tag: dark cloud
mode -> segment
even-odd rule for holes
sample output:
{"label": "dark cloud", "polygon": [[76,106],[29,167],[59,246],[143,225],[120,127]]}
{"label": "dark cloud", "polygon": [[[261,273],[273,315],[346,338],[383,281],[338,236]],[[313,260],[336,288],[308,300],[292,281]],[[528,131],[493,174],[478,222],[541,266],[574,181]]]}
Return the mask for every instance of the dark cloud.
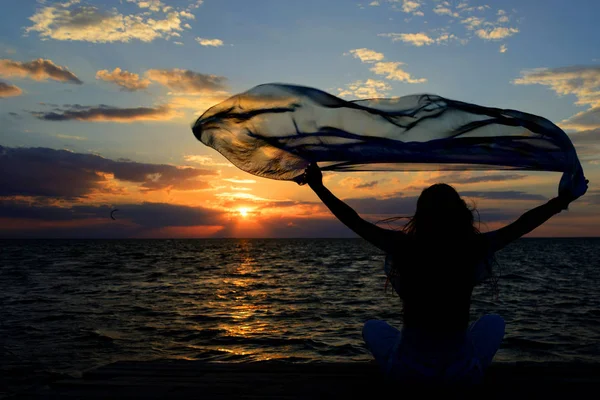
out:
{"label": "dark cloud", "polygon": [[64,110],[61,109],[48,112],[30,112],[38,119],[49,121],[66,121],[70,120],[98,122],[96,121],[127,122],[147,120],[159,121],[172,119],[176,114],[172,109],[166,106],[150,107],[121,108],[104,105],[92,106],[84,106],[75,104],[66,106],[70,109]]}
{"label": "dark cloud", "polygon": [[465,197],[471,197],[487,199],[492,200],[539,200],[543,201],[548,199],[541,195],[536,194],[532,194],[520,191],[462,191],[460,194]]}
{"label": "dark cloud", "polygon": [[[407,216],[412,215],[416,208],[418,196],[410,196],[404,197],[400,195],[383,199],[373,197],[348,199],[343,200],[360,214]],[[463,197],[471,197],[498,200],[547,200],[544,196],[517,191],[491,191],[487,192],[483,191],[465,191],[459,193]],[[495,221],[500,216],[489,210],[484,214]]]}
{"label": "dark cloud", "polygon": [[[366,215],[377,216],[377,218],[369,218],[373,222],[393,216],[411,216],[415,213],[418,196],[410,196],[404,197],[399,194],[396,196],[384,199],[380,199],[371,197],[367,198],[349,199],[343,200],[361,215]],[[498,222],[505,222],[516,218],[520,215],[519,211],[490,208],[478,209],[475,213],[475,219],[483,223]],[[544,196],[532,195],[521,192],[460,192],[461,196],[466,197],[479,197],[492,199],[545,200]]]}
{"label": "dark cloud", "polygon": [[372,182],[367,182],[355,185],[354,188],[357,189],[366,189],[373,188],[379,184],[379,181],[370,181]]}
{"label": "dark cloud", "polygon": [[[290,238],[357,238],[358,236],[351,230],[338,220],[334,218],[301,218],[289,217],[291,218],[272,219],[261,221],[261,225],[266,233],[265,237]],[[217,233],[221,236],[225,231]]]}
{"label": "dark cloud", "polygon": [[[213,226],[219,226],[223,220],[223,212],[200,207],[194,207],[161,203],[124,204],[114,206],[119,210],[116,215],[117,221],[110,220],[110,212],[115,208],[105,205],[98,206],[82,205],[76,205],[69,207],[60,207],[49,204],[12,200],[0,200],[0,219],[11,219],[21,221],[22,229],[9,229],[0,227],[0,237],[48,237],[111,238],[143,236],[146,232],[168,227]],[[27,225],[25,221],[34,221],[33,225]],[[81,222],[75,225],[71,222]]]}
{"label": "dark cloud", "polygon": [[588,130],[569,134],[570,139],[574,145],[586,145],[591,144],[600,145],[600,128],[596,129]]}
{"label": "dark cloud", "polygon": [[161,203],[144,203],[140,204],[118,205],[119,212],[117,217],[121,219],[126,219],[146,228],[159,228],[169,226],[185,226],[216,225],[222,222],[223,212],[200,207],[194,207]]}
{"label": "dark cloud", "polygon": [[13,117],[18,118],[19,116],[19,114],[15,112],[9,112],[8,114],[12,116]]}
{"label": "dark cloud", "polygon": [[359,213],[365,214],[402,215],[408,215],[413,213],[416,206],[417,196],[412,196],[404,197],[397,195],[398,196],[382,199],[373,197],[361,198],[355,198],[347,199],[344,201]]}
{"label": "dark cloud", "polygon": [[77,76],[68,70],[68,68],[56,65],[50,60],[40,58],[29,62],[21,62],[8,59],[4,59],[0,60],[0,75],[25,77],[39,81],[43,80],[52,79],[58,81],[69,83],[79,84],[83,83]]}
{"label": "dark cloud", "polygon": [[95,190],[103,190],[103,183],[107,178],[102,174],[114,174],[115,179],[139,184],[141,190],[146,191],[169,189],[181,190],[206,189],[210,187],[207,182],[195,180],[200,176],[217,175],[214,171],[189,167],[183,168],[161,164],[151,164],[123,161],[114,161],[97,155],[76,153],[64,150],[57,150],[46,148],[10,148],[0,146],[0,168],[3,172],[0,176],[0,196],[39,196],[65,198],[74,198],[83,197]]}
{"label": "dark cloud", "polygon": [[[498,222],[503,222],[508,223],[513,221],[517,219],[525,210],[521,211],[509,210],[497,209],[492,208],[488,209],[477,209],[474,215],[476,225],[479,222],[484,225],[487,223]],[[482,227],[481,228],[482,231],[488,230]]]}
{"label": "dark cloud", "polygon": [[577,202],[581,201],[581,202],[593,205],[600,205],[600,190],[588,190],[588,192]]}
{"label": "dark cloud", "polygon": [[13,97],[18,96],[22,94],[22,90],[18,87],[14,85],[12,85],[2,81],[0,81],[0,98],[11,97]]}
{"label": "dark cloud", "polygon": [[561,126],[567,129],[575,129],[580,130],[589,129],[600,128],[600,106],[597,106],[581,112],[562,122],[561,121]]}
{"label": "dark cloud", "polygon": [[447,176],[440,178],[434,178],[427,181],[429,183],[436,183],[442,181],[449,184],[466,184],[487,182],[491,182],[511,180],[517,180],[522,179],[526,177],[526,175],[520,174],[509,174],[493,175],[479,176],[465,177],[458,174]]}

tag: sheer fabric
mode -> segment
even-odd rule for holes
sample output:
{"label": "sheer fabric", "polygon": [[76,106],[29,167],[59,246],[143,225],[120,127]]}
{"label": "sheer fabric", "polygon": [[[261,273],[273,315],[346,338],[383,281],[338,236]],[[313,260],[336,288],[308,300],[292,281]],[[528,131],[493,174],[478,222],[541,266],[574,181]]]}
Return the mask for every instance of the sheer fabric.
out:
{"label": "sheer fabric", "polygon": [[478,170],[507,169],[566,172],[572,178],[581,168],[576,152],[568,136],[557,126],[545,118],[515,110],[486,107],[445,98],[431,94],[411,95],[402,97],[347,101],[313,88],[282,84],[264,84],[230,98],[206,111],[193,125],[194,135],[203,143],[217,150],[240,169],[261,177],[284,180],[291,180],[302,174],[310,162],[317,162],[324,171],[464,170]]}

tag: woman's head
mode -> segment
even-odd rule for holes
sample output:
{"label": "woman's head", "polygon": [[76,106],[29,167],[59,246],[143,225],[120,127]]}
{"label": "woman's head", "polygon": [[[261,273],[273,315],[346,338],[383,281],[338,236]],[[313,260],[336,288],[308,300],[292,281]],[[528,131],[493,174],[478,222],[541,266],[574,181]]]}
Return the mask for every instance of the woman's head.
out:
{"label": "woman's head", "polygon": [[452,186],[442,183],[438,183],[424,189],[418,199],[416,211],[414,215],[403,229],[408,233],[421,237],[434,238],[438,237],[447,239],[460,238],[478,233],[474,225],[474,219],[472,211]]}

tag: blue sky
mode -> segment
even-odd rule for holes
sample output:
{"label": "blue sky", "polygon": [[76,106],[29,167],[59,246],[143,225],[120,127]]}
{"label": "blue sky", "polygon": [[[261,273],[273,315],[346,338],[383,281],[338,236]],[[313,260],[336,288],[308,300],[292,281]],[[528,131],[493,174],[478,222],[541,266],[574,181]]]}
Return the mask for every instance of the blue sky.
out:
{"label": "blue sky", "polygon": [[[600,2],[590,0],[560,1],[461,1],[381,0],[377,1],[317,0],[218,0],[27,1],[5,3],[0,22],[0,145],[9,148],[45,148],[151,165],[194,168],[219,177],[192,190],[166,186],[149,191],[140,180],[127,181],[106,174],[102,185],[113,185],[113,198],[96,190],[79,197],[34,197],[41,205],[66,208],[85,204],[96,207],[148,202],[193,207],[200,204],[209,211],[230,212],[240,206],[223,203],[235,199],[248,202],[243,208],[274,217],[276,207],[266,200],[297,202],[293,213],[301,215],[318,205],[311,193],[283,182],[266,182],[260,178],[244,191],[253,196],[235,196],[230,187],[222,188],[222,179],[255,179],[225,164],[224,158],[195,140],[189,128],[195,117],[210,106],[234,94],[266,82],[286,82],[316,87],[347,99],[429,93],[488,106],[516,109],[544,116],[558,124],[572,136],[591,184],[586,203],[579,204],[563,220],[569,235],[578,235],[575,220],[597,215],[600,208],[600,166],[600,36],[596,34]],[[371,185],[371,192],[353,191],[365,175],[331,175],[331,186],[347,198],[389,197],[401,190],[404,197],[419,194],[408,189],[433,177],[398,173],[371,177],[384,185]],[[516,182],[489,183],[475,189],[528,191],[548,198],[556,192],[557,174],[534,174],[525,175]],[[506,211],[502,223],[535,204],[515,201],[510,206],[479,200],[479,205]],[[12,191],[3,201],[26,201],[28,195]],[[600,235],[600,228],[581,227],[580,235]],[[562,231],[560,222],[544,235]],[[407,180],[393,190],[391,186],[404,176]],[[326,210],[319,209],[325,222],[329,217]],[[210,226],[226,226],[213,221]]]}

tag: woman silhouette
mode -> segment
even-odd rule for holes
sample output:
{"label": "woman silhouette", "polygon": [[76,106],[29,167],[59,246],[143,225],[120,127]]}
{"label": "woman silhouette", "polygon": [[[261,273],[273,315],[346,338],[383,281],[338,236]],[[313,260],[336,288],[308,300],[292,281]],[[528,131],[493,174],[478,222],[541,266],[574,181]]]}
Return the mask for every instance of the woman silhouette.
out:
{"label": "woman silhouette", "polygon": [[562,190],[559,196],[538,207],[527,212],[514,222],[496,231],[482,234],[475,228],[473,214],[454,188],[441,182],[423,190],[418,200],[415,214],[401,231],[383,229],[363,219],[349,206],[337,198],[323,185],[321,172],[317,164],[311,164],[296,181],[300,184],[307,183],[337,218],[360,236],[386,253],[385,273],[402,300],[404,315],[401,331],[380,320],[369,320],[364,325],[362,333],[366,345],[387,377],[407,382],[456,383],[479,383],[498,349],[504,336],[505,322],[499,315],[485,315],[469,326],[470,301],[473,287],[487,277],[491,271],[490,259],[496,251],[539,226],[552,216],[567,208],[568,204],[585,193],[588,181],[581,176],[572,189]]}

